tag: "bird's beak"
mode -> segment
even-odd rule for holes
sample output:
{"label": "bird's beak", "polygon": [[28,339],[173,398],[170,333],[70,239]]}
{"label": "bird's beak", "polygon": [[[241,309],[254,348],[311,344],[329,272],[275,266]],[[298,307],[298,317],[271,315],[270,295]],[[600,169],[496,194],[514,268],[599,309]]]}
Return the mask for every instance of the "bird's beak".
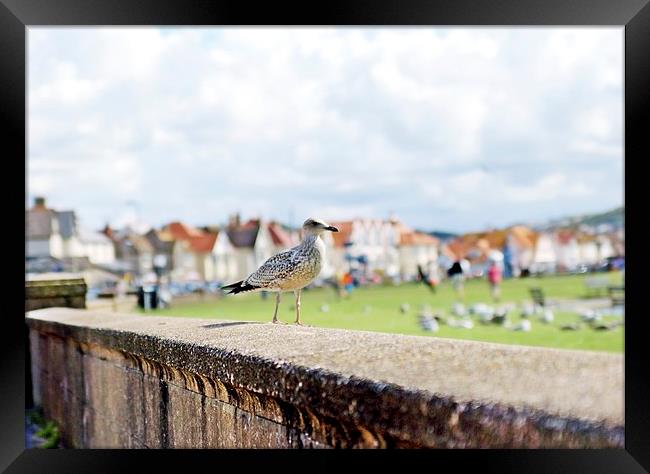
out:
{"label": "bird's beak", "polygon": [[334,232],[339,232],[339,231],[336,227],[332,226],[327,226],[329,227],[325,227],[325,230],[328,230]]}

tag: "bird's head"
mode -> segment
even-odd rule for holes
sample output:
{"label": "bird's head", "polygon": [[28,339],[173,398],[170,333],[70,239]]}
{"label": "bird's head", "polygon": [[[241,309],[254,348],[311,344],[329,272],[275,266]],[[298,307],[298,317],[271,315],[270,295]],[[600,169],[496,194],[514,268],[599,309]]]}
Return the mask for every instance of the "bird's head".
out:
{"label": "bird's head", "polygon": [[332,226],[321,220],[312,218],[308,218],[303,225],[303,230],[306,235],[321,235],[324,231],[338,232],[338,229],[336,227]]}

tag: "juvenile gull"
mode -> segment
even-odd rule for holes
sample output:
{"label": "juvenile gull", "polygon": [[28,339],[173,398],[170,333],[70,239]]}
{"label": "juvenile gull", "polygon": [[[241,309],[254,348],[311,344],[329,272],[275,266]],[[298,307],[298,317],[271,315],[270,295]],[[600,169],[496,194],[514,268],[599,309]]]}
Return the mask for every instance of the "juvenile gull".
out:
{"label": "juvenile gull", "polygon": [[227,294],[233,294],[265,290],[277,292],[275,309],[272,323],[280,322],[277,317],[281,291],[294,291],[296,299],[296,318],[295,323],[301,325],[300,316],[300,297],[301,289],[308,285],[317,277],[320,272],[325,255],[325,245],[320,236],[325,231],[339,232],[337,228],[317,219],[309,218],[303,223],[304,238],[300,244],[290,249],[281,252],[271,257],[245,279],[221,288],[225,290],[230,290]]}

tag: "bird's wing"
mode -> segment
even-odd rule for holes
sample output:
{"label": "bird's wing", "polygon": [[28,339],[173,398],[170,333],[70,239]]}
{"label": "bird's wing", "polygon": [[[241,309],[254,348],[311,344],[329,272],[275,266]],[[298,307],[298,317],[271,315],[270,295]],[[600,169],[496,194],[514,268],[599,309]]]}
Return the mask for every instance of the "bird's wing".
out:
{"label": "bird's wing", "polygon": [[245,280],[245,283],[264,288],[272,286],[275,282],[284,280],[292,274],[300,262],[300,255],[293,248],[279,253],[269,258],[254,272]]}
{"label": "bird's wing", "polygon": [[427,274],[425,274],[421,266],[422,265],[418,265],[418,272],[421,279],[424,284],[431,287],[432,285]]}
{"label": "bird's wing", "polygon": [[423,281],[426,281],[428,278],[426,274],[424,273],[422,268],[421,265],[418,265],[417,267],[419,275]]}

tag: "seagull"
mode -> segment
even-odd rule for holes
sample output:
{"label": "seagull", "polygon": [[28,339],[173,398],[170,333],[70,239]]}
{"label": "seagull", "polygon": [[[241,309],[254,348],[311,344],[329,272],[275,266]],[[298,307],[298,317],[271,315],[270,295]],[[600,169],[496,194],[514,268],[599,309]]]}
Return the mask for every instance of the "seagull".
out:
{"label": "seagull", "polygon": [[454,303],[454,304],[452,308],[452,313],[457,316],[465,316],[466,314],[465,306],[461,303]]}
{"label": "seagull", "polygon": [[565,331],[580,330],[582,326],[581,323],[569,323],[571,324],[566,324],[560,327],[561,330]]}
{"label": "seagull", "polygon": [[532,327],[530,320],[526,319],[525,319],[518,324],[512,327],[513,332],[514,331],[522,331],[527,332],[531,331]]}
{"label": "seagull", "polygon": [[439,329],[439,325],[437,320],[433,318],[429,318],[431,319],[424,319],[420,322],[423,329],[427,331],[437,332]]}
{"label": "seagull", "polygon": [[319,275],[325,256],[325,244],[320,236],[326,231],[338,232],[337,228],[317,219],[309,218],[303,223],[304,238],[300,244],[290,249],[281,252],[271,257],[245,279],[229,285],[223,286],[221,290],[230,290],[227,294],[236,294],[245,292],[268,291],[277,291],[273,323],[281,323],[277,316],[281,293],[285,291],[293,291],[295,296],[296,319],[295,324],[302,325],[300,318],[300,296],[301,290],[312,282]]}
{"label": "seagull", "polygon": [[541,318],[541,321],[547,324],[551,323],[554,319],[554,315],[552,311],[550,309],[546,309],[543,314]]}
{"label": "seagull", "polygon": [[418,270],[418,274],[421,281],[430,288],[431,291],[435,293],[436,290],[434,285],[428,274],[425,273],[421,265],[417,265]]}
{"label": "seagull", "polygon": [[495,311],[491,321],[492,323],[504,325],[506,321],[508,313],[508,309],[506,308],[500,308]]}
{"label": "seagull", "polygon": [[528,304],[523,306],[522,311],[521,317],[525,319],[529,318],[530,317],[534,314],[535,310],[534,306]]}
{"label": "seagull", "polygon": [[587,309],[580,312],[580,318],[584,321],[589,323],[598,321],[600,319],[600,315],[595,311],[591,309]]}

